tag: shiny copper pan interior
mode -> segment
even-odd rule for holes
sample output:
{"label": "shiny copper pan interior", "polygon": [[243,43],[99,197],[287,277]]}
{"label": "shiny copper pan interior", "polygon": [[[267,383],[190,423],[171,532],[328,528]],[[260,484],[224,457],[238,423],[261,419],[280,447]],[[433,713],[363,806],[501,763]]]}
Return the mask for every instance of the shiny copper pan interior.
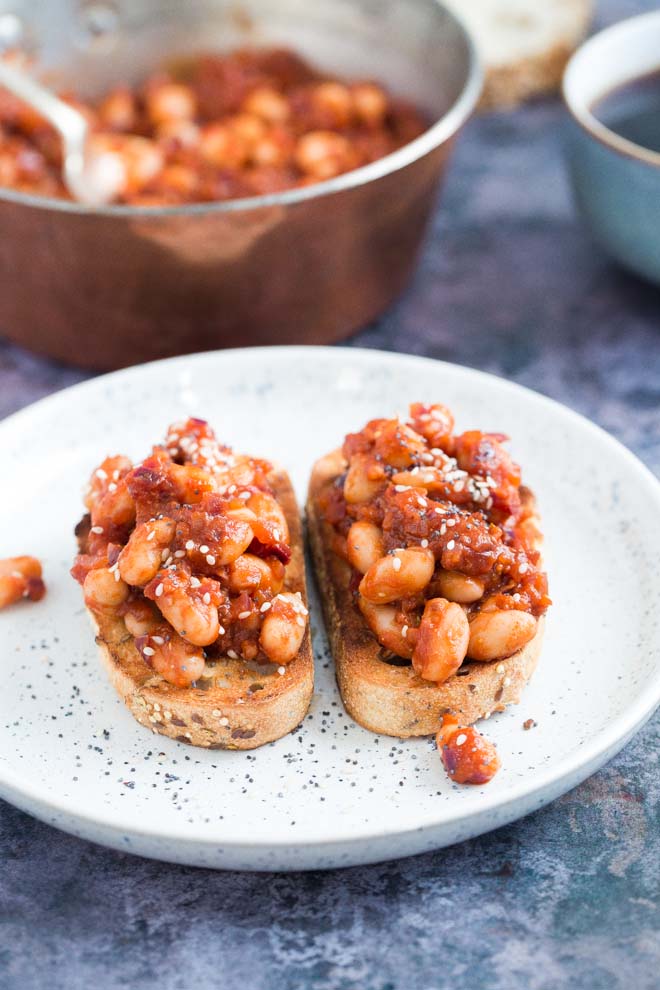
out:
{"label": "shiny copper pan interior", "polygon": [[287,45],[334,74],[382,80],[395,94],[413,99],[435,123],[417,140],[379,162],[315,186],[247,200],[156,209],[117,207],[97,209],[0,190],[0,333],[28,348],[77,365],[104,370],[182,352],[255,344],[331,342],[345,337],[384,310],[404,287],[415,262],[455,135],[470,114],[480,93],[481,75],[472,44],[458,20],[434,0],[272,0],[165,2],[146,0],[76,5],[67,0],[36,0],[11,4],[9,16],[0,2],[0,44],[6,31],[24,32],[36,52],[44,77],[90,95],[119,79],[137,79],[168,58],[204,50],[223,50],[242,45]]}

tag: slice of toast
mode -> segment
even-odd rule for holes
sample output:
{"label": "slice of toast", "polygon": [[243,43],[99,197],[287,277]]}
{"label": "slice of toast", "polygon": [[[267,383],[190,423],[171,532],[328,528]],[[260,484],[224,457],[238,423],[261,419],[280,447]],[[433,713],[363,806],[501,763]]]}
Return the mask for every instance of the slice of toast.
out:
{"label": "slice of toast", "polygon": [[[285,667],[222,658],[206,665],[212,676],[203,678],[188,688],[177,688],[150,669],[144,661],[122,619],[89,610],[97,633],[96,640],[103,663],[114,686],[136,719],[154,732],[193,745],[213,749],[252,749],[286,735],[300,723],[307,712],[313,691],[314,668],[309,623],[298,655]],[[269,482],[285,514],[289,527],[292,556],[286,570],[285,591],[300,592],[307,606],[304,554],[300,514],[288,475],[279,469],[269,475]]]}
{"label": "slice of toast", "polygon": [[467,0],[444,0],[467,25],[474,37],[483,60],[486,73],[481,105],[485,108],[503,108],[512,107],[526,100],[558,89],[566,63],[587,32],[593,10],[593,0]]}
{"label": "slice of toast", "polygon": [[340,692],[347,711],[359,724],[377,733],[401,737],[430,735],[438,731],[442,714],[452,711],[465,726],[519,701],[521,692],[536,667],[541,649],[544,623],[541,618],[535,638],[522,649],[506,659],[486,663],[465,661],[456,674],[440,685],[423,679],[416,674],[408,661],[394,658],[394,662],[384,659],[388,655],[368,627],[354,602],[349,586],[351,567],[332,550],[332,528],[318,512],[318,495],[327,482],[342,473],[346,467],[342,452],[338,450],[316,462],[311,475],[306,511],[309,540]]}

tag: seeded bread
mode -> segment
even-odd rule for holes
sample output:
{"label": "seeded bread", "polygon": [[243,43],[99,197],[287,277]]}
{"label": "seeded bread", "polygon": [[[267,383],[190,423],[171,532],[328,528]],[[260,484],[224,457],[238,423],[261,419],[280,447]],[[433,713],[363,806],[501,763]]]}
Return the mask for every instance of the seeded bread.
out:
{"label": "seeded bread", "polygon": [[[313,691],[313,657],[308,624],[299,654],[284,668],[224,658],[208,666],[213,675],[186,689],[175,687],[149,668],[142,658],[122,619],[89,610],[97,633],[96,640],[102,660],[112,683],[138,722],[158,733],[191,745],[212,749],[252,749],[284,736],[300,723],[307,712]],[[304,556],[300,515],[289,478],[283,471],[271,473],[269,481],[284,511],[290,530],[292,557],[286,572],[285,591],[300,592],[307,605]]]}
{"label": "seeded bread", "polygon": [[358,723],[374,732],[403,738],[437,733],[443,713],[452,711],[463,725],[467,725],[519,701],[521,693],[536,667],[541,649],[544,623],[541,618],[535,638],[518,652],[503,660],[486,663],[465,662],[456,674],[440,685],[420,678],[407,660],[390,659],[366,624],[355,604],[349,586],[351,570],[348,564],[331,549],[332,527],[318,513],[318,495],[328,480],[342,474],[347,466],[339,450],[317,462],[312,472],[306,511],[309,540],[340,692],[347,711]]}
{"label": "seeded bread", "polygon": [[566,62],[586,34],[593,11],[593,0],[483,0],[444,0],[466,24],[473,34],[485,64],[486,76],[482,102],[483,108],[502,108],[514,106],[526,100],[558,89]]}

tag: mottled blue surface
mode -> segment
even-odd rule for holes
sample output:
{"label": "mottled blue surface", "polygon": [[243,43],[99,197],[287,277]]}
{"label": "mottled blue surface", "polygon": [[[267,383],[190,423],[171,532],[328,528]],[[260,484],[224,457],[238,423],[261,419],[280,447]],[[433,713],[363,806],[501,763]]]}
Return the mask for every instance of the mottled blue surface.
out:
{"label": "mottled blue surface", "polygon": [[[451,849],[386,865],[325,874],[281,875],[217,874],[132,858],[70,838],[0,803],[0,985],[7,990],[86,990],[90,987],[177,990],[244,987],[250,990],[433,990],[446,986],[471,990],[596,990],[657,988],[660,970],[660,715],[656,716],[621,755],[589,781],[548,808],[509,827]],[[565,402],[613,432],[660,475],[660,292],[613,267],[576,222],[560,160],[561,106],[550,101],[510,114],[492,115],[473,122],[458,149],[426,253],[413,285],[395,309],[354,340],[357,345],[409,351],[464,363],[517,380]],[[0,344],[0,416],[84,376]],[[656,6],[634,0],[608,0],[601,4],[601,22]]]}

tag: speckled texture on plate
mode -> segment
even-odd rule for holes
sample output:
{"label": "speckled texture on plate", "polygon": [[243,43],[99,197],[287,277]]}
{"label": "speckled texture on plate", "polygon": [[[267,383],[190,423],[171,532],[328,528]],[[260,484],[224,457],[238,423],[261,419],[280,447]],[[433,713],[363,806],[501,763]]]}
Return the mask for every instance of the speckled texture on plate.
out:
{"label": "speckled texture on plate", "polygon": [[[262,876],[171,867],[100,848],[54,830],[3,803],[0,808],[3,866],[0,872],[0,982],[9,990],[85,990],[89,987],[177,990],[223,986],[268,990],[349,990],[433,990],[444,985],[509,990],[656,988],[659,968],[660,714],[606,768],[549,807],[505,828],[452,848],[385,865],[324,874]],[[360,344],[422,353],[477,366],[533,386],[589,415],[633,448],[657,474],[660,470],[660,299],[657,291],[615,269],[594,247],[574,217],[560,163],[560,106],[549,103],[474,121],[459,146],[435,227],[414,286],[394,311],[355,340]],[[0,416],[84,376],[8,347],[0,348]],[[656,7],[647,0],[604,0],[599,6],[602,23]]]}

